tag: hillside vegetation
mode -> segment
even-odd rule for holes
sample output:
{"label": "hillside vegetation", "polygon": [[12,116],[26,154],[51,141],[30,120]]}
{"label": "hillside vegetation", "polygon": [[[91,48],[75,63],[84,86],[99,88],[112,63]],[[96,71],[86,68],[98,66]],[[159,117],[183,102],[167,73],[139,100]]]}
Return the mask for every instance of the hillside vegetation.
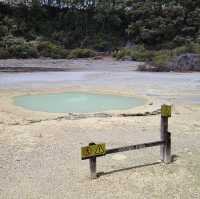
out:
{"label": "hillside vegetation", "polygon": [[134,60],[153,61],[159,65],[163,60],[167,60],[175,55],[174,51],[194,52],[194,48],[188,47],[192,45],[195,46],[195,52],[199,53],[200,33],[200,0],[127,0],[121,1],[117,0],[87,1],[65,1],[60,0],[55,3],[55,1],[42,1],[34,0],[28,5],[22,3],[14,4],[0,3],[0,58],[9,58],[13,57],[20,58],[41,57],[63,58],[86,57],[95,56],[95,51],[106,52],[112,52],[116,58],[121,59],[129,57]]}

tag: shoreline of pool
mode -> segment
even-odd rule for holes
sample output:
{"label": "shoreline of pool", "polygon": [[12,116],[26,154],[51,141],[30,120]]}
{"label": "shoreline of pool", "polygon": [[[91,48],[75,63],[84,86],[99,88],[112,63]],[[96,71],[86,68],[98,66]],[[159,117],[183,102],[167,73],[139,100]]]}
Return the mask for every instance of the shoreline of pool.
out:
{"label": "shoreline of pool", "polygon": [[[4,112],[4,114],[1,114],[1,117],[5,117],[8,123],[12,123],[12,121],[10,120],[18,121],[21,123],[32,120],[39,120],[52,119],[58,117],[64,117],[73,119],[73,117],[66,117],[74,114],[76,117],[80,114],[80,118],[85,117],[85,118],[95,116],[93,117],[103,116],[108,117],[108,116],[112,117],[116,117],[120,115],[129,115],[146,114],[144,113],[150,114],[155,112],[159,110],[161,103],[155,102],[155,100],[150,97],[138,96],[134,92],[129,90],[125,91],[121,91],[116,89],[97,88],[75,87],[67,87],[62,88],[54,89],[51,88],[47,89],[33,90],[19,91],[11,90],[7,91],[3,90],[0,95],[0,112]],[[69,92],[69,91],[98,94],[123,96],[132,97],[144,100],[144,104],[139,106],[128,109],[122,110],[114,110],[98,112],[90,113],[54,113],[39,111],[34,111],[15,105],[14,98],[18,96],[29,95],[38,95],[43,94],[58,93]],[[11,120],[9,119],[10,115],[5,113],[13,113],[12,114]]]}

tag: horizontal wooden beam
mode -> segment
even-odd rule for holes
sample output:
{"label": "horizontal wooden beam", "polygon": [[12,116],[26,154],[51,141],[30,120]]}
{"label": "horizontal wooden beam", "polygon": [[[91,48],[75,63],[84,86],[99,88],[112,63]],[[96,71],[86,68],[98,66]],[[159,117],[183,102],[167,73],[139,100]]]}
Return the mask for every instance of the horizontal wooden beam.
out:
{"label": "horizontal wooden beam", "polygon": [[144,148],[152,147],[162,145],[166,144],[165,143],[164,141],[159,141],[155,142],[152,142],[140,144],[134,145],[123,147],[111,149],[106,150],[106,155],[109,154],[123,152],[127,151],[136,150]]}

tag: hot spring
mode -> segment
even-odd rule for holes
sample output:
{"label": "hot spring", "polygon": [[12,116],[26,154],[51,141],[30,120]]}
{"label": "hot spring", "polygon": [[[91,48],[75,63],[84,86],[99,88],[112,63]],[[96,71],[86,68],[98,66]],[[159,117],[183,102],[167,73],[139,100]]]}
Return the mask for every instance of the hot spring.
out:
{"label": "hot spring", "polygon": [[30,110],[54,113],[90,113],[107,111],[118,110],[124,110],[136,107],[144,104],[144,100],[138,98],[132,97],[112,95],[102,94],[96,94],[80,92],[66,92],[64,93],[51,94],[39,95],[33,95],[21,96],[15,97],[15,103],[16,105]]}

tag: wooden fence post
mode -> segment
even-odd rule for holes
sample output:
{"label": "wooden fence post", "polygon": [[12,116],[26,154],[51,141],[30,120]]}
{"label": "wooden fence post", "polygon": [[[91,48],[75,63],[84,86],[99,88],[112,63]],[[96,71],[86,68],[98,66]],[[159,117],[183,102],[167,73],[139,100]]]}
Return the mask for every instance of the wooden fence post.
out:
{"label": "wooden fence post", "polygon": [[[160,137],[161,141],[164,141],[165,143],[166,135],[167,131],[168,133],[168,118],[166,117],[161,116],[161,126]],[[166,144],[160,146],[160,157],[161,161],[164,161],[165,159],[165,145]]]}
{"label": "wooden fence post", "polygon": [[[161,141],[164,141],[164,145],[161,145],[160,148],[160,155],[161,161],[164,161],[166,163],[170,163],[171,161],[171,135],[168,131],[168,117],[171,117],[171,108],[170,106],[170,111],[168,110],[169,106],[163,105],[161,109],[161,131],[160,135]],[[167,114],[166,110],[169,111]]]}
{"label": "wooden fence post", "polygon": [[164,162],[168,164],[169,162],[170,164],[172,159],[171,158],[171,133],[167,132],[166,137],[165,150],[164,148],[165,152],[164,150],[165,155]]}
{"label": "wooden fence post", "polygon": [[[96,179],[97,178],[96,169],[96,157],[93,157],[89,159],[90,169],[91,180],[92,179]],[[95,143],[90,143],[89,146],[95,145]]]}

